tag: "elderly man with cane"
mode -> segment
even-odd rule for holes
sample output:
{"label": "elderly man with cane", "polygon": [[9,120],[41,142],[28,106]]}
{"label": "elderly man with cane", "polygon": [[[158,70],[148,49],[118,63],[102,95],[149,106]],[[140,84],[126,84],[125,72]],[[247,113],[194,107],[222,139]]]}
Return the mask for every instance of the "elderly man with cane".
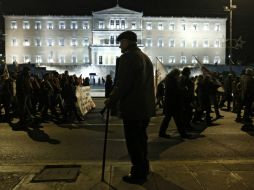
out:
{"label": "elderly man with cane", "polygon": [[109,107],[119,101],[124,127],[124,131],[126,142],[128,152],[132,163],[132,167],[129,175],[123,176],[123,181],[135,184],[141,184],[145,182],[149,173],[149,162],[147,156],[147,141],[148,139],[146,130],[149,124],[150,118],[155,115],[155,103],[154,86],[153,67],[152,63],[146,54],[143,53],[137,46],[137,35],[131,31],[125,31],[119,35],[117,39],[120,43],[120,47],[122,54],[119,60],[119,65],[116,83],[109,97],[105,102],[105,106]]}

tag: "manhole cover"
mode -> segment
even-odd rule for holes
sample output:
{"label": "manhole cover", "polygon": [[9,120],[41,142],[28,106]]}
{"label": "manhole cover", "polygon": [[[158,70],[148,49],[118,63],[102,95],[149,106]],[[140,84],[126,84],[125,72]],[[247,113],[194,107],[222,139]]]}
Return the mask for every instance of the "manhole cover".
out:
{"label": "manhole cover", "polygon": [[48,182],[59,181],[72,182],[76,181],[77,178],[79,174],[79,171],[81,166],[79,165],[48,165],[44,167],[41,172],[34,176],[34,177],[31,182]]}

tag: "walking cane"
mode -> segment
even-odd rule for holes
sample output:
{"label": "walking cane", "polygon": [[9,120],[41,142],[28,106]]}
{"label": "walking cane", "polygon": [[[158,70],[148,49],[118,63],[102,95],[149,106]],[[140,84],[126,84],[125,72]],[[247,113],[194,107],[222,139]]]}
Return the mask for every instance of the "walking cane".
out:
{"label": "walking cane", "polygon": [[109,108],[107,108],[106,120],[105,129],[104,143],[103,154],[102,170],[102,172],[101,181],[103,182],[106,180],[104,179],[105,169],[106,156],[107,140],[108,131],[109,119]]}

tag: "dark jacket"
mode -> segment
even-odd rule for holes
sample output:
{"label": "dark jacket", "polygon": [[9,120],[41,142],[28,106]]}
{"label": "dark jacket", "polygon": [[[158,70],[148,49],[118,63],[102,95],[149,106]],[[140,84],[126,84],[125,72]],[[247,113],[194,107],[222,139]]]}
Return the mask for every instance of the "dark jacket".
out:
{"label": "dark jacket", "polygon": [[120,108],[123,118],[128,119],[142,119],[149,118],[155,115],[155,100],[154,87],[153,66],[148,56],[143,53],[138,47],[134,46],[129,48],[126,52],[122,54],[119,60],[119,66],[117,74],[117,80],[112,92],[110,96],[110,102],[114,103],[120,100]]}

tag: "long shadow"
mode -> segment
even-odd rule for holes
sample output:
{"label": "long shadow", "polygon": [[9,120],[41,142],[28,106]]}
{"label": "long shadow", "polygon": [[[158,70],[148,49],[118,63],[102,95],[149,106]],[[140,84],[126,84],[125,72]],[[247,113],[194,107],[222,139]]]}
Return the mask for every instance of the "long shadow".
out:
{"label": "long shadow", "polygon": [[9,124],[12,128],[13,131],[22,131],[26,132],[31,139],[35,141],[42,142],[47,142],[50,144],[59,144],[62,142],[60,141],[52,138],[42,130],[41,131],[42,126],[40,125],[41,123],[39,118],[37,118],[33,120],[35,121],[25,124],[21,124],[23,125],[12,123],[10,122]]}

